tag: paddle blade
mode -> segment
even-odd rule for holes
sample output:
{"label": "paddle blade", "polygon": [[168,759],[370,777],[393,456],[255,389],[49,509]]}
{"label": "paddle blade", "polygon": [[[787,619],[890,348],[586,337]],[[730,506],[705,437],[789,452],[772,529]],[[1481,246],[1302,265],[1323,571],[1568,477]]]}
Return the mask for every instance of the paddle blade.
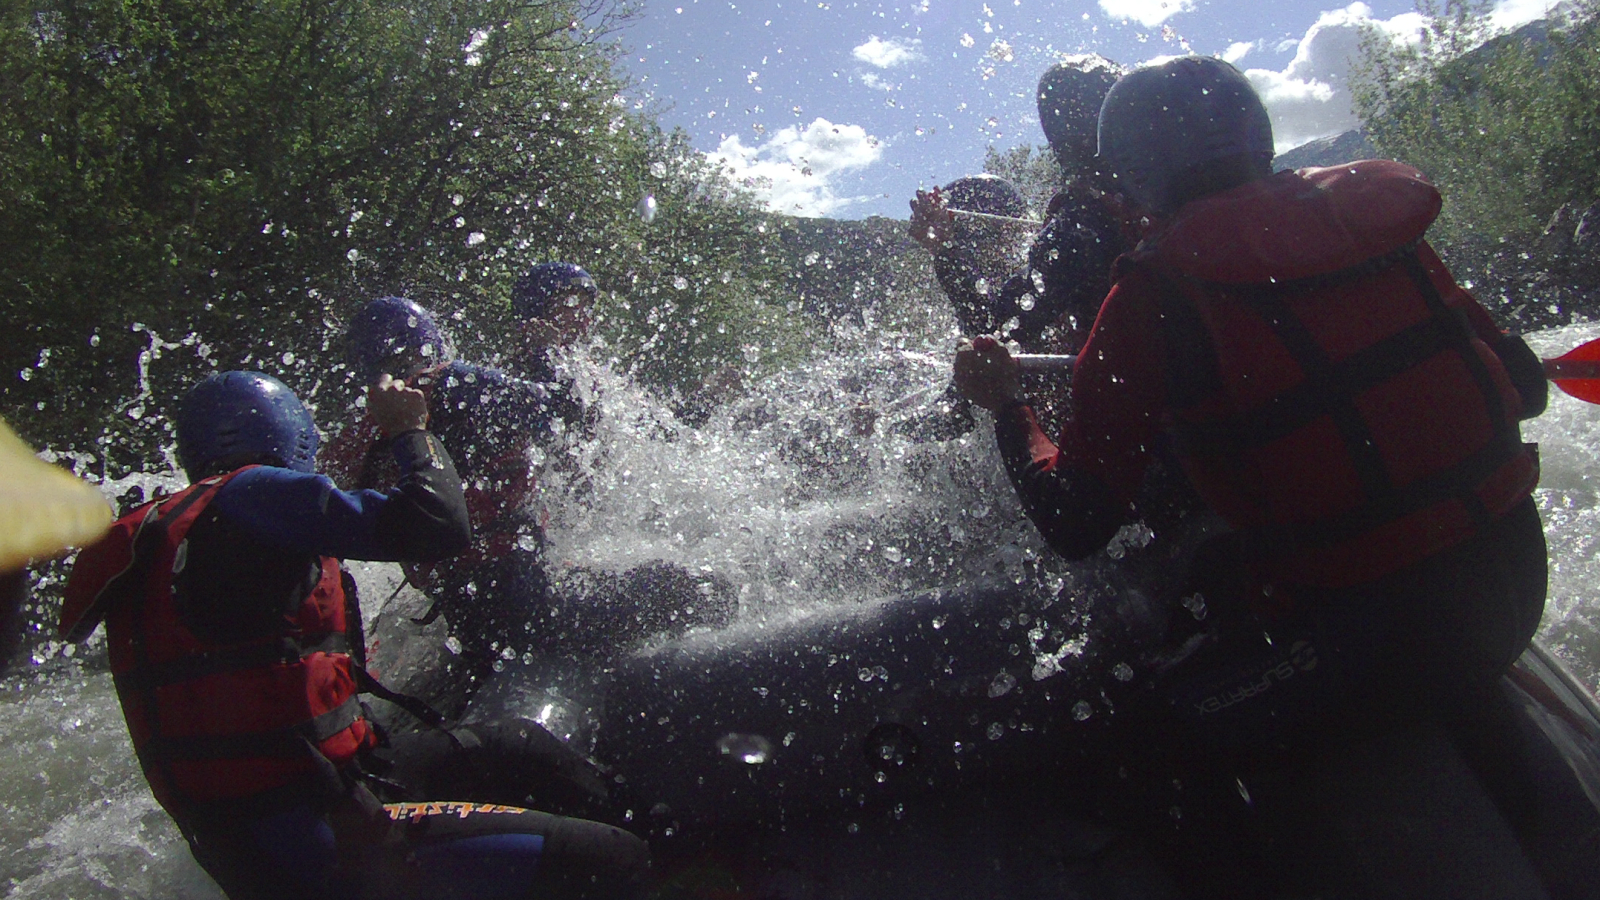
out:
{"label": "paddle blade", "polygon": [[32,558],[51,555],[64,549],[92,541],[105,531],[112,518],[111,508],[97,489],[60,468],[38,459],[33,452],[4,422],[0,420],[0,573],[18,568]]}
{"label": "paddle blade", "polygon": [[1562,391],[1578,399],[1593,403],[1600,404],[1600,338],[1588,342],[1557,358],[1544,360],[1545,376]]}

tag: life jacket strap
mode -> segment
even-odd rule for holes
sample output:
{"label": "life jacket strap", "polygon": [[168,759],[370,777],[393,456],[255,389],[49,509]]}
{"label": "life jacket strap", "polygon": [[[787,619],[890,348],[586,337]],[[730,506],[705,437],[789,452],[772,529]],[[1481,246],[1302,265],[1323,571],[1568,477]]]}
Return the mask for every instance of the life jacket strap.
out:
{"label": "life jacket strap", "polygon": [[295,638],[287,637],[268,642],[187,656],[162,663],[156,663],[112,676],[118,689],[147,690],[224,673],[265,667],[275,663],[293,663],[317,653],[342,654],[348,651],[349,643],[344,633],[326,633]]}
{"label": "life jacket strap", "polygon": [[353,695],[338,706],[307,721],[285,728],[268,731],[227,735],[185,736],[159,735],[140,748],[140,755],[150,760],[183,761],[261,757],[305,757],[305,744],[309,741],[315,746],[349,728],[363,717],[363,710],[357,697]]}

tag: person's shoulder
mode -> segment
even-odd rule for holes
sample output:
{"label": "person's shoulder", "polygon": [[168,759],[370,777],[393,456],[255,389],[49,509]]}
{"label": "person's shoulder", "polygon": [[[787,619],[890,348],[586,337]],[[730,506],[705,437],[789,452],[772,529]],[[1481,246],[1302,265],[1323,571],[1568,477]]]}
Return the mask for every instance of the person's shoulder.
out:
{"label": "person's shoulder", "polygon": [[461,409],[473,408],[490,402],[516,386],[517,380],[498,368],[465,362],[458,360],[442,368],[434,375],[433,394],[436,399],[433,405],[436,412],[442,407]]}
{"label": "person's shoulder", "polygon": [[231,474],[218,491],[217,496],[220,501],[223,497],[234,498],[284,490],[335,489],[334,481],[326,475],[314,472],[304,472],[279,466],[256,465],[248,467]]}

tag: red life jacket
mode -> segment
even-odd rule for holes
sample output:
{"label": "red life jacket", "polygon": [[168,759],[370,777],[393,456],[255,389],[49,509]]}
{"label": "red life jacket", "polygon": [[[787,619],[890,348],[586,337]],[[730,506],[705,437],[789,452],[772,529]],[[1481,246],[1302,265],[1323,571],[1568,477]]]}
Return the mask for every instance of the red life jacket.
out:
{"label": "red life jacket", "polygon": [[198,482],[172,496],[146,505],[116,521],[109,535],[80,554],[68,584],[59,630],[67,639],[83,639],[105,618],[114,681],[137,755],[155,796],[176,819],[214,802],[251,796],[301,783],[346,763],[376,740],[358,703],[356,673],[347,645],[347,600],[337,559],[318,557],[319,574],[298,608],[280,618],[281,628],[226,644],[201,637],[183,623],[177,606],[175,580],[187,564],[188,533],[220,489],[242,470]]}
{"label": "red life jacket", "polygon": [[1464,309],[1477,302],[1459,288],[1421,237],[1441,207],[1438,193],[1417,172],[1394,162],[1365,162],[1274,176],[1185,206],[1176,220],[1123,262],[1153,272],[1164,285],[1161,305],[1168,356],[1168,435],[1193,484],[1209,504],[1242,533],[1267,579],[1334,588],[1369,582],[1460,543],[1531,493],[1539,478],[1534,452],[1521,443],[1517,423],[1520,401],[1499,359],[1468,323]]}

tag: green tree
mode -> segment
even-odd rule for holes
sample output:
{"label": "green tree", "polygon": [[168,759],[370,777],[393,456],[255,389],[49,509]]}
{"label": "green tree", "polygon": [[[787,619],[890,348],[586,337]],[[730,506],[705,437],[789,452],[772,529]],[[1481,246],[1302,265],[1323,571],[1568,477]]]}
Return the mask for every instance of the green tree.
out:
{"label": "green tree", "polygon": [[[732,249],[758,256],[762,244],[747,202],[712,189],[715,173],[691,171],[697,157],[626,103],[612,36],[630,12],[616,0],[0,0],[0,209],[0,312],[27,329],[0,347],[0,372],[29,374],[0,381],[5,414],[36,442],[61,446],[99,442],[103,451],[145,458],[165,436],[132,416],[149,404],[161,408],[208,367],[259,366],[280,375],[311,399],[341,381],[336,337],[347,314],[374,295],[404,293],[450,317],[468,350],[494,343],[512,281],[532,263],[556,257],[592,267],[617,307],[618,347],[652,355],[640,372],[658,385],[691,380],[705,368],[687,352],[661,355],[664,341],[727,359],[734,339],[689,334],[707,323],[748,335],[775,321],[759,270],[737,269],[726,283],[716,253]],[[670,300],[673,325],[654,344],[632,339],[629,323]],[[641,193],[655,188],[664,214],[648,231],[631,212]],[[135,386],[130,375],[164,352],[159,375]],[[693,289],[662,290],[669,269]]]}
{"label": "green tree", "polygon": [[[1594,77],[1600,53],[1600,4],[1587,0],[1557,17],[1509,35],[1491,37],[1485,7],[1465,0],[1450,0],[1443,9],[1423,5],[1430,24],[1417,45],[1397,45],[1383,35],[1371,35],[1364,45],[1364,62],[1353,81],[1356,108],[1377,148],[1385,155],[1417,166],[1438,185],[1446,201],[1434,237],[1451,258],[1521,305],[1528,290],[1549,290],[1548,273],[1562,264],[1544,254],[1539,236],[1563,204],[1583,209],[1600,197],[1600,82]],[[1547,301],[1527,306],[1540,320],[1549,318]]]}
{"label": "green tree", "polygon": [[1053,195],[1067,182],[1065,174],[1048,146],[1021,145],[1001,152],[991,146],[986,150],[983,171],[1007,179],[1022,193],[1034,215],[1041,217]]}
{"label": "green tree", "polygon": [[777,243],[782,217],[766,212],[754,196],[694,149],[681,129],[666,135],[652,124],[641,124],[645,140],[629,181],[638,186],[632,198],[654,197],[658,210],[652,222],[634,215],[612,223],[593,239],[595,275],[614,292],[602,309],[602,327],[622,361],[642,383],[667,395],[688,396],[708,381],[751,376],[794,361],[805,353],[810,325],[794,305],[784,275],[791,263]]}

